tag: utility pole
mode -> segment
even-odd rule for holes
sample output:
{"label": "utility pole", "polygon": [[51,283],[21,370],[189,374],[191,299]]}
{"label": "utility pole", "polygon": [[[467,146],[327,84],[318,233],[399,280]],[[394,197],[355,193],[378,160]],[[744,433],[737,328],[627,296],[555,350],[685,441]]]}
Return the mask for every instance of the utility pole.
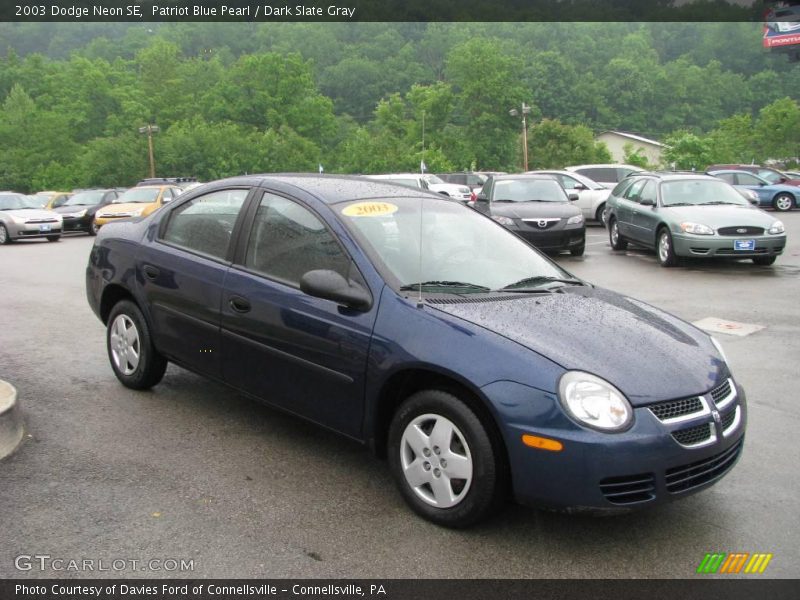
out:
{"label": "utility pole", "polygon": [[522,116],[523,149],[523,159],[524,171],[528,171],[528,158],[527,135],[527,124],[526,119],[532,108],[523,101],[521,105],[521,110],[518,111],[516,108],[509,110],[509,114],[513,117]]}
{"label": "utility pole", "polygon": [[150,178],[155,178],[155,173],[154,151],[153,142],[153,133],[157,133],[160,129],[157,125],[150,124],[139,128],[139,132],[147,135],[148,141],[150,173]]}

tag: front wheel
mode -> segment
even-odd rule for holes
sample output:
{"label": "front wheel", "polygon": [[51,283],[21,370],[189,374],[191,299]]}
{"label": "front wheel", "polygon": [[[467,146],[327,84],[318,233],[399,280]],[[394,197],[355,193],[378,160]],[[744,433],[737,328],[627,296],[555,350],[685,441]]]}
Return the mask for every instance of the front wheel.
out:
{"label": "front wheel", "polygon": [[99,230],[99,226],[97,224],[95,219],[93,218],[89,226],[88,230],[88,234],[91,236],[96,236]]}
{"label": "front wheel", "polygon": [[0,222],[0,245],[9,244],[13,241],[5,225]]}
{"label": "front wheel", "polygon": [[167,365],[166,359],[157,352],[153,345],[149,328],[141,311],[132,301],[122,300],[115,305],[109,316],[107,330],[107,349],[113,371],[122,384],[130,388],[139,390],[148,389],[160,382],[164,375]]}
{"label": "front wheel", "polygon": [[570,249],[570,254],[577,257],[579,256],[583,256],[585,251],[585,244],[582,245],[577,247],[575,247]]}
{"label": "front wheel", "polygon": [[764,266],[769,266],[775,263],[777,257],[774,255],[768,256],[754,257],[752,260],[755,265]]}
{"label": "front wheel", "polygon": [[619,232],[618,224],[616,219],[611,219],[609,222],[609,238],[610,244],[613,250],[625,250],[628,244],[626,240],[623,239]]}
{"label": "front wheel", "polygon": [[453,394],[439,390],[424,390],[409,397],[397,410],[390,425],[388,443],[390,469],[403,497],[415,512],[438,525],[457,528],[466,527],[488,516],[490,510],[500,503],[502,489],[499,453],[493,445],[486,429],[473,411]]}
{"label": "front wheel", "polygon": [[675,254],[671,234],[667,228],[663,228],[659,230],[657,238],[656,251],[659,262],[662,267],[674,267],[677,263],[677,257]]}
{"label": "front wheel", "polygon": [[794,206],[795,199],[789,194],[787,193],[782,193],[775,196],[773,200],[773,206],[776,211],[785,212],[791,210]]}
{"label": "front wheel", "polygon": [[50,242],[57,242],[60,240],[61,236],[59,235],[54,235],[50,236],[47,236],[47,240]]}
{"label": "front wheel", "polygon": [[604,228],[607,226],[607,222],[606,203],[602,203],[597,209],[595,216],[596,220],[602,224]]}

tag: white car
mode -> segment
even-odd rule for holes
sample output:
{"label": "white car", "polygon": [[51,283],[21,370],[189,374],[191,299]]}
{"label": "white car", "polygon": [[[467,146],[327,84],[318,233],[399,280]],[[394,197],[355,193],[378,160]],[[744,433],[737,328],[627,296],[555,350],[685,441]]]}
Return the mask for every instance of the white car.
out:
{"label": "white car", "polygon": [[578,193],[579,199],[574,203],[581,211],[586,221],[593,220],[605,225],[604,217],[606,202],[611,190],[591,179],[575,172],[563,170],[539,170],[528,172],[550,175],[560,182],[568,194],[572,192]]}
{"label": "white car", "polygon": [[63,226],[62,216],[54,211],[38,208],[33,201],[26,196],[15,192],[0,192],[0,245],[10,243],[14,240],[45,237],[52,242],[58,241],[61,237]]}
{"label": "white car", "polygon": [[437,176],[430,174],[400,173],[394,174],[367,175],[367,177],[397,184],[429,190],[433,192],[439,193],[465,203],[470,202],[472,193],[470,188],[466,185],[452,184],[447,183]]}
{"label": "white car", "polygon": [[565,170],[585,176],[609,189],[614,188],[618,182],[624,179],[632,173],[645,171],[645,169],[634,165],[618,164],[591,164],[565,167]]}

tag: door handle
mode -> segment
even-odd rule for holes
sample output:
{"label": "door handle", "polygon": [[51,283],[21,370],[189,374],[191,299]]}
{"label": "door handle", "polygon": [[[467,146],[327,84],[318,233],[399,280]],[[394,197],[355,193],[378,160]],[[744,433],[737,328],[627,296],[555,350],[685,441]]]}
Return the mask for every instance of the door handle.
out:
{"label": "door handle", "polygon": [[229,304],[232,309],[236,312],[241,313],[248,313],[251,309],[251,305],[249,301],[245,298],[240,296],[231,296],[229,300]]}
{"label": "door handle", "polygon": [[142,269],[144,275],[147,279],[152,281],[156,280],[160,272],[159,269],[151,265],[144,265]]}

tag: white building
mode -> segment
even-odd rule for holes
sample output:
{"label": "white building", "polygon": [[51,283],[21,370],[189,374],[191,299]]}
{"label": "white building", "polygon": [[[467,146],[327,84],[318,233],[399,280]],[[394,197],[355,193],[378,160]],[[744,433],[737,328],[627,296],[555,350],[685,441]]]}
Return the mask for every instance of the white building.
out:
{"label": "white building", "polygon": [[603,142],[608,148],[614,161],[620,163],[625,163],[625,148],[626,144],[631,144],[634,151],[640,148],[642,153],[647,159],[648,163],[655,166],[659,166],[662,162],[662,158],[661,154],[665,146],[657,141],[633,134],[619,131],[604,131],[596,136],[596,141]]}

